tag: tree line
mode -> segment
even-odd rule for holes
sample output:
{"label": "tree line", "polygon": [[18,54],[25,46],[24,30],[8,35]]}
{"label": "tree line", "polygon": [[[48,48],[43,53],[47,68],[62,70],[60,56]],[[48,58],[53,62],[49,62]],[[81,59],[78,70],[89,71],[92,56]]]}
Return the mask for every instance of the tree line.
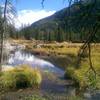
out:
{"label": "tree line", "polygon": [[[31,26],[23,27],[21,30],[17,31],[15,29],[16,33],[13,34],[14,30],[12,32],[10,32],[10,36],[13,38],[18,38],[33,39],[33,38],[37,40],[50,41],[56,41],[60,42],[65,41],[79,42],[83,42],[86,41],[87,37],[94,29],[93,27],[98,26],[100,25],[99,16],[100,18],[100,5],[99,7],[100,1],[98,0],[97,1],[95,4],[94,2],[88,3],[78,2],[71,5],[71,7],[66,8],[58,12],[52,16],[48,18],[46,18],[37,22],[32,24]],[[98,30],[94,36],[92,42],[100,42],[100,30],[98,27]],[[70,9],[70,14],[69,12],[69,8]],[[52,18],[53,16],[53,20]],[[14,29],[13,27],[12,29]]]}
{"label": "tree line", "polygon": [[[7,36],[18,39],[19,38],[29,39],[33,39],[47,41],[56,41],[60,42],[65,41],[80,42],[84,42],[87,38],[88,34],[93,30],[93,25],[95,24],[95,25],[100,24],[99,18],[100,16],[100,5],[99,7],[100,2],[99,0],[95,0],[98,2],[94,3],[96,2],[87,3],[86,1],[85,5],[81,0],[77,2],[76,2],[69,7],[66,8],[60,11],[59,11],[52,16],[48,18],[45,18],[42,20],[32,24],[31,26],[23,27],[19,30],[16,29],[12,24],[8,24],[7,27]],[[99,28],[95,35],[93,39],[94,39],[93,42],[100,42],[100,30]],[[0,18],[1,23],[3,19],[4,18]],[[2,24],[1,26],[0,28],[2,28]],[[92,10],[90,9],[93,8]],[[70,8],[70,13],[69,11]],[[98,23],[96,24],[94,23]]]}

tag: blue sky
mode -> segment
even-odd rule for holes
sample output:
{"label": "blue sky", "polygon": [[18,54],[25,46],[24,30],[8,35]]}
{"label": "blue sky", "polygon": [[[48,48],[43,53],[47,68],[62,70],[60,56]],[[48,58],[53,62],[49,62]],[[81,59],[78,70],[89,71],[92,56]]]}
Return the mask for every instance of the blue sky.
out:
{"label": "blue sky", "polygon": [[[13,17],[14,22],[13,20],[14,23],[15,21],[15,27],[17,28],[21,28],[19,27],[30,25],[35,22],[41,19],[51,15],[55,13],[55,12],[60,10],[64,8],[68,5],[67,0],[64,0],[67,2],[63,2],[63,0],[45,0],[44,4],[44,8],[42,8],[41,1],[43,0],[11,0],[13,1],[13,5],[15,6],[17,13],[17,17]],[[1,0],[3,1],[5,0]]]}
{"label": "blue sky", "polygon": [[[39,10],[43,9],[51,11],[52,10],[58,11],[59,10],[65,7],[67,4],[66,2],[63,2],[63,0],[45,0],[44,4],[44,8],[42,8],[41,3],[42,0],[17,0],[16,4],[15,2],[17,10],[19,10],[17,11],[21,10],[25,9],[23,10],[27,9],[31,10],[29,9],[34,10]],[[68,0],[66,0],[66,1],[67,1]]]}

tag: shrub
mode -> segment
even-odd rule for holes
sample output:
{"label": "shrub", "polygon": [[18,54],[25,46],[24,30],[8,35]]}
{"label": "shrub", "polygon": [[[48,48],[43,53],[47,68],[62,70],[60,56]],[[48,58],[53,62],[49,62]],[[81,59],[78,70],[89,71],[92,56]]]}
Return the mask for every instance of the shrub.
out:
{"label": "shrub", "polygon": [[31,87],[38,88],[42,80],[41,74],[39,70],[37,69],[32,69],[31,67],[25,66],[19,66],[21,67],[17,67],[13,70],[4,72],[3,73],[0,77],[0,84],[3,89],[7,90],[11,89],[9,90],[13,89],[17,89]]}
{"label": "shrub", "polygon": [[88,65],[87,67],[82,67],[78,69],[76,69],[72,67],[68,67],[65,72],[65,78],[69,79],[67,78],[73,79],[76,84],[77,85],[78,85],[81,90],[85,90],[87,88],[96,89],[100,89],[100,76],[97,75],[96,80],[93,72],[93,71],[90,70],[88,72],[88,68],[89,70]]}

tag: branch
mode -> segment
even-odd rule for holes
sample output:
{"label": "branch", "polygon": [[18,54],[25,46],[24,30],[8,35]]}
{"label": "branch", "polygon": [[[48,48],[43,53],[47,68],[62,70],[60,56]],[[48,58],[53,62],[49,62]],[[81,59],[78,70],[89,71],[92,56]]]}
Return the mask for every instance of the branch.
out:
{"label": "branch", "polygon": [[91,48],[90,44],[92,41],[99,28],[99,27],[96,23],[93,27],[94,30],[92,32],[89,36],[89,38],[87,40],[82,46],[79,51],[78,57],[79,55],[79,59],[80,61],[81,57],[80,55],[84,54],[84,50],[85,50],[87,46],[88,48],[89,54],[88,52],[89,61],[90,65],[89,63],[90,66],[89,71],[90,69],[94,72],[95,76],[96,79],[96,72],[92,64],[91,57]]}
{"label": "branch", "polygon": [[89,42],[88,46],[89,52],[89,58],[90,68],[88,69],[90,69],[94,72],[95,76],[96,79],[96,72],[92,64],[91,57],[91,46]]}
{"label": "branch", "polygon": [[44,7],[44,1],[46,0],[42,0],[41,3],[43,9]]}

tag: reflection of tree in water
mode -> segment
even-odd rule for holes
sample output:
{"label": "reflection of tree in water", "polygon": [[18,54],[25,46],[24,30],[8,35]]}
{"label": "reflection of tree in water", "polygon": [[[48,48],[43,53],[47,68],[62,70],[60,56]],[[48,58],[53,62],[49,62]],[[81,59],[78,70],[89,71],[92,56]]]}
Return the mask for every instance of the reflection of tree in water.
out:
{"label": "reflection of tree in water", "polygon": [[[2,56],[3,61],[2,64],[7,64],[7,59],[8,61],[10,51],[9,50],[10,48],[8,47],[10,47],[8,43],[6,42],[8,41],[5,41],[3,47],[3,55],[2,53],[3,57]],[[0,54],[0,59],[1,57],[1,52]]]}

